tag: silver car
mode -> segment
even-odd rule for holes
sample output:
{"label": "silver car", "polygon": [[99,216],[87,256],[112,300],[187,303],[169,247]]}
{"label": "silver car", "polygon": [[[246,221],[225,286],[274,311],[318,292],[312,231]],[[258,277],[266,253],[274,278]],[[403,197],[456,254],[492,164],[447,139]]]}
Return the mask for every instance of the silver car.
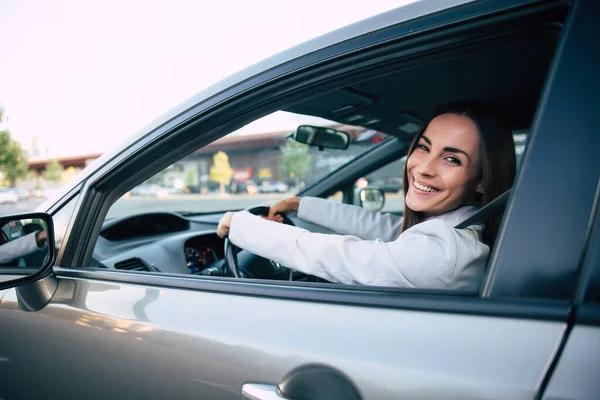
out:
{"label": "silver car", "polygon": [[[41,398],[218,399],[592,399],[600,397],[600,231],[597,115],[600,103],[598,3],[592,0],[554,1],[507,0],[503,1],[424,0],[351,25],[276,55],[233,76],[186,101],[121,146],[92,163],[54,199],[46,201],[35,214],[0,218],[0,227],[20,219],[18,237],[39,238],[39,232],[48,232],[36,253],[21,255],[0,269],[0,398],[8,400]],[[233,249],[214,234],[222,212],[258,206],[292,194],[322,197],[360,206],[357,184],[364,176],[403,176],[396,166],[425,117],[442,104],[461,99],[485,100],[503,108],[516,135],[527,136],[513,192],[489,212],[504,213],[503,222],[489,261],[486,278],[479,291],[410,290],[332,284],[310,276],[291,274],[287,268],[244,251],[237,253],[237,266],[225,255]],[[322,121],[323,126],[348,133],[350,140],[345,149],[318,148],[290,142],[288,128],[251,137],[235,134],[240,127],[275,113],[288,113],[299,125]],[[296,193],[231,195],[225,190],[234,169],[298,182]],[[125,196],[139,184],[196,184],[206,175],[218,190],[164,197]],[[403,193],[379,193],[377,209],[402,214]],[[329,232],[292,216],[292,222],[312,231]]]}
{"label": "silver car", "polygon": [[18,202],[19,198],[17,194],[14,190],[7,188],[0,188],[0,204],[15,204]]}

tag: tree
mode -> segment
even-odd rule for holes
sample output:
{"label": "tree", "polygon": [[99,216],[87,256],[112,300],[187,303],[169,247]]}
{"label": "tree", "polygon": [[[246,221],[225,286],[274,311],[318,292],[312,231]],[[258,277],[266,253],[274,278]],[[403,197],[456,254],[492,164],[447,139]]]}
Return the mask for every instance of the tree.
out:
{"label": "tree", "polygon": [[306,175],[310,170],[311,156],[309,153],[309,146],[293,140],[289,140],[286,144],[279,147],[282,154],[282,167],[285,174],[296,181],[296,185],[298,183],[298,179]]}
{"label": "tree", "polygon": [[62,177],[63,171],[63,167],[58,160],[54,159],[49,162],[46,167],[44,174],[44,178],[49,181],[56,182],[60,182]]}
{"label": "tree", "polygon": [[[19,143],[13,140],[12,139],[9,130],[0,131],[0,171],[4,177],[9,181],[11,187],[14,187],[17,179],[25,177],[28,171],[28,166],[26,154]],[[2,110],[0,110],[0,119],[1,117]]]}
{"label": "tree", "polygon": [[213,160],[213,164],[210,169],[210,180],[216,182],[220,183],[220,192],[222,195],[225,191],[225,185],[229,184],[233,175],[233,171],[228,161],[228,157],[225,152],[219,151],[214,155]]}
{"label": "tree", "polygon": [[185,184],[187,187],[196,186],[198,185],[198,173],[195,165],[191,165],[187,164],[184,168],[185,176]]}

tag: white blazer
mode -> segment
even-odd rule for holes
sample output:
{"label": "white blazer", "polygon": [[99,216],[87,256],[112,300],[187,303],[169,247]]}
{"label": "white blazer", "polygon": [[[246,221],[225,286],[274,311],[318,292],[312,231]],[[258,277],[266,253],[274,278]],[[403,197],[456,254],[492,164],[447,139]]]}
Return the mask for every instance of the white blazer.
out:
{"label": "white blazer", "polygon": [[37,250],[43,250],[44,246],[42,248],[38,247],[36,239],[37,231],[8,242],[0,246],[0,264],[4,264],[34,252]]}
{"label": "white blazer", "polygon": [[329,228],[339,234],[323,234],[266,220],[244,211],[234,214],[231,223],[229,237],[234,244],[255,254],[278,262],[292,269],[337,283],[419,288],[478,290],[482,281],[489,251],[489,247],[480,241],[483,225],[475,225],[465,229],[454,229],[456,225],[478,211],[476,206],[466,206],[436,217],[432,217],[400,234],[403,218],[395,215],[368,211],[356,206],[347,205],[319,198],[303,197],[300,201],[298,217],[302,220]]}

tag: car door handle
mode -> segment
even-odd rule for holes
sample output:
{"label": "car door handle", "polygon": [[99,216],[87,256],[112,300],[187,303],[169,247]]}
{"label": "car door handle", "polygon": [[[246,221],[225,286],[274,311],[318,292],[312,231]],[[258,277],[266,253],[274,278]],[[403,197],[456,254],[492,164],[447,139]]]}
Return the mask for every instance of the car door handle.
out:
{"label": "car door handle", "polygon": [[255,384],[249,383],[243,385],[242,390],[242,398],[245,400],[288,400],[279,394],[279,391],[277,386],[261,384]]}
{"label": "car door handle", "polygon": [[325,365],[312,364],[302,366],[293,370],[284,377],[278,385],[259,384],[247,383],[242,386],[242,399],[247,400],[276,400],[299,399],[322,400],[362,400],[362,397],[356,387],[345,374],[331,367]]}

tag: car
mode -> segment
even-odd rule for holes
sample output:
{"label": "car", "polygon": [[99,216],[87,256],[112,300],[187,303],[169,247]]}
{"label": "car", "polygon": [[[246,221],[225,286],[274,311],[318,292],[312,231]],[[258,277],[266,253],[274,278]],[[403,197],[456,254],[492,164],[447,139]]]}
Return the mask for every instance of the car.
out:
{"label": "car", "polygon": [[229,192],[233,194],[250,194],[252,195],[258,193],[258,187],[256,183],[252,180],[247,180],[242,182],[231,182],[229,188]]}
{"label": "car", "polygon": [[[337,30],[267,59],[201,92],[130,138],[126,143],[94,161],[56,197],[37,208],[56,240],[48,242],[49,258],[41,265],[5,271],[0,282],[0,369],[2,398],[60,398],[355,399],[591,399],[600,394],[600,229],[598,148],[600,144],[595,118],[599,113],[598,3],[593,1],[433,1],[423,0]],[[421,123],[442,104],[461,99],[487,100],[503,110],[513,131],[527,134],[515,184],[494,206],[504,217],[479,291],[424,290],[334,284],[291,272],[278,263],[231,247],[214,232],[224,212],[261,206],[265,196],[229,196],[205,193],[163,202],[120,197],[137,185],[168,173],[175,162],[197,175],[207,174],[226,183],[233,170],[269,168],[273,176],[285,176],[307,183],[302,191],[285,195],[314,196],[356,205],[355,183],[404,156]],[[241,136],[236,129],[281,112],[292,115],[297,123],[346,132],[350,138],[347,149],[307,146],[288,137],[294,129]],[[291,222],[311,232],[332,233],[290,214]],[[402,210],[401,196],[387,196],[385,206],[392,212]],[[377,142],[355,139],[369,129],[382,133]],[[232,254],[237,254],[239,268],[233,273]]]}
{"label": "car", "polygon": [[258,187],[258,192],[261,193],[284,193],[288,191],[289,189],[288,185],[282,182],[275,182],[263,181]]}
{"label": "car", "polygon": [[403,191],[403,179],[399,177],[389,177],[381,179],[375,181],[370,184],[371,186],[376,187],[380,189],[385,193],[397,193]]}
{"label": "car", "polygon": [[25,200],[29,199],[29,194],[27,190],[19,188],[16,188],[12,190],[17,194],[18,200]]}
{"label": "car", "polygon": [[130,194],[133,196],[156,196],[156,187],[152,185],[139,185],[130,190]]}
{"label": "car", "polygon": [[17,203],[19,199],[17,194],[14,190],[7,188],[0,188],[0,204],[15,204]]}

